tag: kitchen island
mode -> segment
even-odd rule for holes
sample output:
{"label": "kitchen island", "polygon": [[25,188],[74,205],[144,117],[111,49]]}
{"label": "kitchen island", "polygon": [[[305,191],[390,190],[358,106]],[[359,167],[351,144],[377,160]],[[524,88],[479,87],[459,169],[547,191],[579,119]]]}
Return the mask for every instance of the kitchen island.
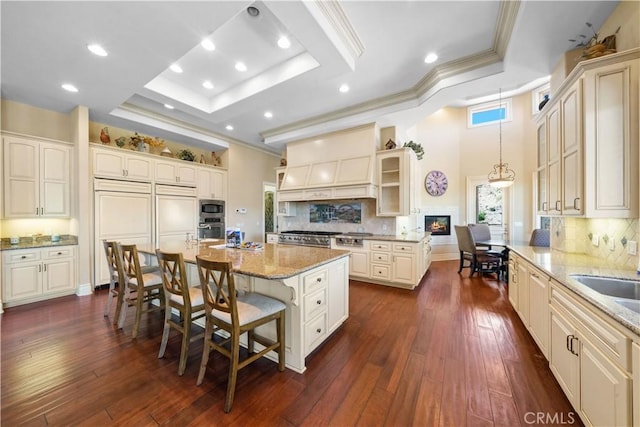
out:
{"label": "kitchen island", "polygon": [[[300,373],[305,372],[305,357],[321,344],[347,319],[349,303],[348,294],[349,251],[323,248],[265,244],[261,250],[251,250],[228,248],[215,242],[201,243],[187,243],[183,241],[161,242],[160,250],[167,252],[182,252],[187,265],[190,286],[200,285],[195,264],[197,256],[213,261],[225,262],[229,261],[233,263],[236,286],[239,290],[256,292],[279,299],[286,304],[286,367]],[[259,334],[275,339],[275,327],[268,325],[257,329]],[[138,251],[149,254],[155,254],[155,248],[148,245],[138,245]],[[277,355],[270,353],[266,357],[276,361]]]}

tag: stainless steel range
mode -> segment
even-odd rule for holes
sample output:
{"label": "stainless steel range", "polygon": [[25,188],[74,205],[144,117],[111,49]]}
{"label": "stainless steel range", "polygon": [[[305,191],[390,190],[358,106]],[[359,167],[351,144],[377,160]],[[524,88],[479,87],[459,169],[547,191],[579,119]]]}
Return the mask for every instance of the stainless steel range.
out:
{"label": "stainless steel range", "polygon": [[330,248],[331,246],[331,236],[342,234],[338,232],[318,231],[292,230],[290,231],[284,231],[279,234],[277,243],[284,244]]}

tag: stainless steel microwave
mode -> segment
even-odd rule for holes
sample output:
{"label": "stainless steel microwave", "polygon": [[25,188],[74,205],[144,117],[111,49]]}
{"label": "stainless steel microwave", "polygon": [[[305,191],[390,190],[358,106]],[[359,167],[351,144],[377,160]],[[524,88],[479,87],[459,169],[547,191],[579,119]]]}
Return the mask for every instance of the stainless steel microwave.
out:
{"label": "stainless steel microwave", "polygon": [[225,202],[221,200],[200,200],[200,214],[225,214]]}

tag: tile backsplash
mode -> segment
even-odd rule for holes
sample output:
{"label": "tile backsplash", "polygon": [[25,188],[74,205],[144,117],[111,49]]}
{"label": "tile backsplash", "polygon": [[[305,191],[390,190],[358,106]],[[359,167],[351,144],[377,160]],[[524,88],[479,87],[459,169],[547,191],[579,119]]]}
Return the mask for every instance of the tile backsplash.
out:
{"label": "tile backsplash", "polygon": [[[631,255],[627,253],[627,241],[639,241],[639,219],[616,219],[608,218],[590,219],[580,218],[552,218],[551,229],[551,246],[555,249],[571,253],[582,253],[606,260],[612,267],[636,269],[638,264],[638,255]],[[593,244],[593,236],[598,236],[598,247]]]}

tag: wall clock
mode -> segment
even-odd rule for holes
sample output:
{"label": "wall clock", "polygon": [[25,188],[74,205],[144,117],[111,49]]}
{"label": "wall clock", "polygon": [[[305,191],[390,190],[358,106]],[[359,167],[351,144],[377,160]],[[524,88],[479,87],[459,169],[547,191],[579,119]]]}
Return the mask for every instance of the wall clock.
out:
{"label": "wall clock", "polygon": [[432,170],[426,175],[425,184],[425,188],[428,194],[432,196],[439,196],[443,195],[446,191],[448,187],[448,181],[444,173],[440,171],[436,170]]}

